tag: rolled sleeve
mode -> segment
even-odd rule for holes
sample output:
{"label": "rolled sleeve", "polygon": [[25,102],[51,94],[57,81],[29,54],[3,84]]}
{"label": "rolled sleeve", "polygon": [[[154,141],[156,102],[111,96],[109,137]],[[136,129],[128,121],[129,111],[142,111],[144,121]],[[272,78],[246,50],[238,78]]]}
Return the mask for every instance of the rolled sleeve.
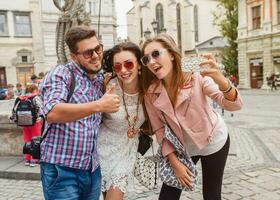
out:
{"label": "rolled sleeve", "polygon": [[66,67],[62,66],[58,66],[50,73],[48,73],[48,75],[45,79],[41,90],[43,97],[43,103],[44,105],[43,112],[45,116],[51,111],[56,104],[66,102],[68,93],[68,86],[67,82],[69,78],[70,72]]}
{"label": "rolled sleeve", "polygon": [[223,108],[229,111],[234,111],[239,110],[241,109],[243,104],[240,95],[239,91],[235,88],[236,92],[237,90],[237,95],[235,100],[233,101],[229,100],[225,98],[223,93],[219,90],[218,85],[214,82],[212,78],[208,77],[203,77],[205,78],[200,77],[201,79],[203,90],[204,94],[205,94],[209,97],[215,101]]}

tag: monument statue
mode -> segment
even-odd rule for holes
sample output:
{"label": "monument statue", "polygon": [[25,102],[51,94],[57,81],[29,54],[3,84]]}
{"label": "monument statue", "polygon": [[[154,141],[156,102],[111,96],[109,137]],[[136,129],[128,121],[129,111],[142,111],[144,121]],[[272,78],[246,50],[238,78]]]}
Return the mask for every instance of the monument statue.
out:
{"label": "monument statue", "polygon": [[89,15],[89,13],[86,13],[84,5],[86,0],[53,0],[55,6],[62,12],[62,16],[59,18],[56,29],[56,51],[58,59],[58,63],[61,64],[66,63],[68,59],[67,58],[69,54],[69,50],[65,42],[65,34],[68,30],[70,27],[78,25],[84,25],[89,26],[91,22]]}

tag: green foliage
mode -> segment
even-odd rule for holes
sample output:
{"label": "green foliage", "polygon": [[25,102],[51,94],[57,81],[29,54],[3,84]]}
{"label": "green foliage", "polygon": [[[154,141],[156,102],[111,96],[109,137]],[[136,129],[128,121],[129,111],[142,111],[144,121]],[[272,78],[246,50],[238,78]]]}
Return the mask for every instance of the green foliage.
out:
{"label": "green foliage", "polygon": [[238,0],[219,0],[218,8],[217,11],[213,13],[214,17],[214,25],[218,26],[222,36],[226,38],[228,42],[228,46],[223,50],[222,61],[222,62],[225,66],[225,68],[227,75],[234,75],[238,78],[238,60],[237,41],[238,32],[237,34],[238,18]]}

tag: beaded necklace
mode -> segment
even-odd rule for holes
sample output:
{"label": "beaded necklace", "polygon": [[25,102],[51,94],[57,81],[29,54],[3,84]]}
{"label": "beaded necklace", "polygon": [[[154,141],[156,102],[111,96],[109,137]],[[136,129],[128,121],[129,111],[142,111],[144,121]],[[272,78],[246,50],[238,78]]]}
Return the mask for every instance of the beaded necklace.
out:
{"label": "beaded necklace", "polygon": [[139,94],[138,97],[136,111],[136,116],[133,117],[132,122],[130,120],[130,115],[129,115],[127,107],[124,96],[124,89],[122,89],[122,93],[123,103],[125,110],[126,114],[126,118],[125,119],[127,120],[129,128],[128,129],[127,134],[128,138],[132,138],[136,135],[137,131],[136,129],[135,131],[135,127],[137,120],[138,122],[139,116],[138,118],[139,105],[140,103]]}

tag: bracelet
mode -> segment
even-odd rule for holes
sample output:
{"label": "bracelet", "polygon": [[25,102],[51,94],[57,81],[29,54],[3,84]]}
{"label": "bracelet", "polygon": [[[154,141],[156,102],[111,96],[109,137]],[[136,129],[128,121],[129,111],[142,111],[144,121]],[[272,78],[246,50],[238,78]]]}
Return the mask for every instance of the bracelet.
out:
{"label": "bracelet", "polygon": [[230,80],[228,80],[228,88],[225,90],[219,90],[225,94],[229,92],[230,90],[231,92],[232,87],[233,89],[232,84],[230,81]]}

